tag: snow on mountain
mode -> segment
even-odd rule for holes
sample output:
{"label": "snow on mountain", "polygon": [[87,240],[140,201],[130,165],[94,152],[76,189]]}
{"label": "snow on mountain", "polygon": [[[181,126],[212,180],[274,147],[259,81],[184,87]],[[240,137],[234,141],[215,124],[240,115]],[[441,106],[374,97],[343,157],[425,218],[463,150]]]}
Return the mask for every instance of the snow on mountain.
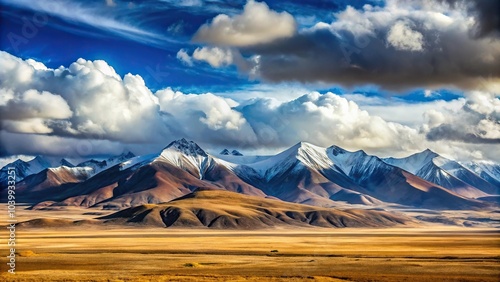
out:
{"label": "snow on mountain", "polygon": [[377,157],[368,155],[362,150],[351,152],[337,146],[332,146],[327,149],[329,158],[334,162],[336,166],[346,174],[351,176],[356,175],[356,179],[360,181],[365,177],[369,176],[377,167],[385,165]]}
{"label": "snow on mountain", "polygon": [[[444,208],[461,209],[470,206],[481,205],[481,203],[469,200],[461,196],[451,189],[447,189],[427,181],[408,172],[398,167],[386,163],[381,159],[375,156],[371,156],[362,151],[350,152],[335,146],[329,147],[329,154],[335,164],[353,180],[362,187],[367,194],[383,201],[402,204],[410,206],[440,208]],[[427,162],[433,164],[432,160],[435,153],[428,151],[424,151],[423,154],[405,162],[406,168],[416,170],[416,166]],[[467,187],[469,193],[475,193],[474,196],[485,194],[480,191],[472,187]]]}
{"label": "snow on mountain", "polygon": [[61,159],[53,157],[47,157],[37,156],[29,161],[24,161],[19,159],[7,165],[0,170],[0,181],[5,184],[8,177],[8,170],[11,166],[16,172],[16,182],[20,182],[28,176],[37,174],[47,169],[50,169],[55,172],[59,169],[65,171],[65,173],[74,174],[75,179],[85,179],[102,171],[112,166],[127,160],[135,156],[130,152],[128,152],[102,161],[94,160],[89,160],[81,163],[75,166],[72,163],[65,159]]}
{"label": "snow on mountain", "polygon": [[8,176],[7,175],[9,168],[14,168],[16,177],[15,181],[18,182],[30,175],[38,173],[45,169],[59,166],[64,165],[68,167],[73,167],[73,165],[64,159],[57,159],[39,156],[37,156],[29,161],[24,161],[19,159],[3,167],[0,171],[0,181],[5,182]]}
{"label": "snow on mountain", "polygon": [[[60,166],[55,168],[47,168],[37,173],[29,175],[16,184],[16,199],[23,202],[38,202],[50,199],[57,200],[62,191],[68,190],[71,187],[88,179],[92,175],[93,171],[90,167],[74,167]],[[1,192],[5,194],[5,190]]]}
{"label": "snow on mountain", "polygon": [[237,166],[234,170],[238,176],[254,186],[262,190],[269,195],[287,201],[323,206],[335,206],[341,203],[371,205],[382,204],[382,202],[368,195],[355,191],[361,189],[357,185],[335,166],[327,154],[327,149],[304,142],[301,142],[277,155],[269,157],[264,160],[250,164]]}
{"label": "snow on mountain", "polygon": [[296,171],[303,167],[307,167],[316,170],[320,170],[334,167],[332,161],[328,156],[325,148],[313,145],[306,142],[301,142],[276,155],[261,161],[249,164],[247,166],[253,169],[259,175],[268,181],[277,176],[286,173],[294,173],[288,170],[293,167]]}
{"label": "snow on mountain", "polygon": [[116,165],[127,161],[130,159],[135,157],[135,155],[129,151],[130,152],[123,153],[117,156],[114,156],[107,159],[101,160],[97,160],[93,159],[85,161],[76,165],[76,167],[89,168],[93,169],[92,170],[92,175],[94,175],[106,169]]}
{"label": "snow on mountain", "polygon": [[397,166],[410,172],[428,181],[449,189],[454,192],[470,198],[476,198],[498,193],[498,187],[495,187],[475,173],[454,160],[447,159],[428,149],[422,152],[414,154],[408,157],[399,159],[391,158],[383,159],[386,163]]}
{"label": "snow on mountain", "polygon": [[69,173],[78,179],[86,179],[90,177],[94,172],[92,168],[88,167],[76,167],[60,166],[58,167],[52,168],[48,168],[48,170],[56,174],[61,173],[59,172],[64,171],[65,173]]}
{"label": "snow on mountain", "polygon": [[471,170],[485,180],[494,185],[497,187],[500,187],[500,165],[489,161],[476,161],[474,162],[468,162],[463,164],[463,165]]}
{"label": "snow on mountain", "polygon": [[107,162],[104,160],[100,161],[92,159],[91,160],[85,161],[76,165],[76,167],[88,167],[93,169],[94,173],[96,173],[105,169],[106,167],[107,169]]}
{"label": "snow on mountain", "polygon": [[[194,142],[181,139],[172,142],[160,152],[136,157],[129,152],[104,160],[91,160],[81,163],[75,167],[63,166],[47,169],[51,165],[49,161],[40,157],[28,162],[18,164],[21,170],[30,173],[37,170],[46,172],[32,177],[23,183],[25,191],[38,191],[48,200],[56,201],[63,205],[95,206],[121,208],[133,205],[168,201],[200,188],[220,189],[264,197],[273,197],[292,202],[323,206],[335,206],[339,203],[371,205],[393,204],[417,207],[457,209],[482,208],[485,203],[465,198],[477,198],[490,195],[471,185],[488,183],[477,175],[479,170],[493,179],[500,174],[497,165],[477,164],[469,169],[456,162],[444,158],[429,150],[403,159],[381,159],[361,151],[351,152],[336,146],[325,148],[302,142],[274,156],[245,156],[226,150],[217,155],[210,155]],[[58,191],[54,196],[51,191]]]}
{"label": "snow on mountain", "polygon": [[417,153],[405,158],[386,158],[382,160],[389,164],[394,165],[414,174],[416,174],[423,167],[430,162],[435,158],[439,156],[438,154],[434,152],[429,149],[425,149],[427,150]]}
{"label": "snow on mountain", "polygon": [[41,203],[39,207],[72,205],[89,207],[93,206],[108,209],[118,209],[142,204],[167,202],[189,193],[198,188],[219,189],[257,196],[266,197],[265,193],[240,179],[229,169],[219,163],[225,163],[207,154],[194,142],[182,139],[173,142],[160,152],[155,154],[135,157],[119,164],[108,168],[86,180],[73,186],[50,198],[45,198],[46,201],[57,201],[49,203]]}
{"label": "snow on mountain", "polygon": [[153,161],[158,157],[161,155],[157,154],[149,154],[147,155],[139,156],[131,158],[126,161],[121,163],[120,166],[120,170],[125,170],[132,167],[137,166],[141,166],[145,164],[149,163]]}
{"label": "snow on mountain", "polygon": [[163,149],[156,161],[166,161],[174,165],[190,172],[194,172],[198,175],[199,179],[203,179],[203,174],[207,165],[210,160],[208,154],[202,149],[196,143],[192,141],[188,141],[183,138],[182,139],[171,142],[167,147]]}
{"label": "snow on mountain", "polygon": [[259,156],[261,155],[249,156],[228,155],[220,154],[214,154],[212,156],[218,159],[235,165],[239,165],[250,164],[262,161],[272,156]]}
{"label": "snow on mountain", "polygon": [[128,152],[120,154],[120,155],[108,158],[106,161],[108,166],[111,166],[124,162],[136,156],[131,152],[129,150]]}

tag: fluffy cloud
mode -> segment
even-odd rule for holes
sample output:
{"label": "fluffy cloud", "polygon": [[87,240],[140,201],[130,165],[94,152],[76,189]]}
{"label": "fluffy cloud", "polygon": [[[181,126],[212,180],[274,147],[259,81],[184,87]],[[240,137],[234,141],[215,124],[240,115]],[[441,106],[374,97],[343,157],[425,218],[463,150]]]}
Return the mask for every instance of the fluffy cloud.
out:
{"label": "fluffy cloud", "polygon": [[426,115],[427,122],[423,127],[424,132],[426,132],[426,137],[432,141],[445,140],[458,141],[466,143],[491,144],[500,144],[500,99],[494,94],[478,92],[469,92],[467,100],[460,109],[440,112],[434,111],[429,111]]}
{"label": "fluffy cloud", "polygon": [[[483,36],[474,36],[484,18],[478,15],[479,5],[468,4],[463,1],[418,1],[388,0],[383,7],[375,7],[367,5],[358,10],[349,6],[343,11],[336,13],[334,21],[330,23],[319,22],[310,28],[303,29],[290,36],[265,42],[254,46],[234,39],[235,44],[225,40],[233,36],[217,33],[220,38],[213,35],[214,40],[201,40],[211,44],[223,43],[237,47],[243,53],[259,58],[253,61],[252,74],[264,80],[275,82],[287,81],[335,83],[351,86],[362,84],[376,84],[391,90],[398,90],[419,87],[433,89],[451,86],[471,90],[488,85],[498,92],[500,87],[500,38],[483,32]],[[240,38],[254,34],[243,29],[237,33]],[[202,26],[194,38],[198,38],[200,33],[216,25]]]}
{"label": "fluffy cloud", "polygon": [[208,63],[213,67],[217,68],[222,66],[229,65],[233,63],[233,52],[228,49],[224,49],[216,47],[204,47],[198,48],[193,52],[192,58],[199,61],[204,61]]}
{"label": "fluffy cloud", "polygon": [[397,21],[391,28],[388,33],[387,38],[387,42],[398,50],[421,51],[423,50],[423,36],[420,32],[412,30],[407,23],[401,21]]}
{"label": "fluffy cloud", "polygon": [[6,90],[0,90],[0,118],[4,119],[17,120],[33,118],[54,119],[64,119],[72,116],[72,112],[69,106],[61,96],[50,93],[46,91],[40,92],[34,89],[32,89],[22,92],[15,92],[10,89]]}
{"label": "fluffy cloud", "polygon": [[462,108],[465,102],[465,98],[459,98],[451,101],[437,100],[418,103],[414,102],[410,102],[396,97],[369,97],[359,94],[347,94],[342,96],[358,104],[363,109],[367,111],[372,115],[379,116],[385,120],[394,122],[409,126],[413,128],[418,128],[423,124],[427,122],[429,114],[433,112],[440,113],[457,111]]}
{"label": "fluffy cloud", "polygon": [[9,132],[5,130],[0,130],[0,140],[2,144],[0,148],[0,156],[16,155],[19,152],[23,152],[27,155],[42,155],[62,157],[76,157],[112,155],[118,155],[130,147],[119,142],[106,140],[84,139],[79,139],[42,134],[25,134]]}
{"label": "fluffy cloud", "polygon": [[247,122],[244,116],[233,108],[237,103],[231,99],[219,97],[209,93],[205,94],[186,94],[168,88],[155,93],[159,99],[159,103],[162,114],[163,122],[170,127],[171,132],[176,136],[189,138],[207,144],[225,144],[234,146],[238,145],[243,146],[255,145],[257,141],[252,129]]}
{"label": "fluffy cloud", "polygon": [[206,24],[200,27],[196,33],[193,39],[198,42],[209,43],[215,45],[238,46],[245,46],[271,42],[276,39],[289,37],[293,36],[296,31],[296,23],[293,17],[289,13],[285,12],[278,13],[272,10],[263,2],[257,2],[249,0],[245,6],[242,13],[232,17],[225,14],[221,14],[215,17],[210,24]]}
{"label": "fluffy cloud", "polygon": [[[49,69],[40,66],[34,67],[32,62],[21,60],[5,52],[0,52],[0,63],[3,67],[0,71],[0,76],[2,96],[0,102],[2,125],[7,127],[11,132],[26,132],[30,127],[27,123],[32,122],[33,131],[39,133],[50,133],[55,135],[79,138],[98,138],[131,142],[145,142],[154,137],[158,139],[169,133],[159,120],[158,104],[155,97],[145,85],[141,77],[128,74],[122,79],[113,68],[103,61],[90,61],[79,59],[67,68]],[[141,131],[136,130],[140,127]]]}
{"label": "fluffy cloud", "polygon": [[236,49],[224,47],[197,47],[190,56],[185,49],[180,49],[177,53],[177,59],[189,66],[194,66],[194,62],[203,62],[207,63],[214,68],[219,68],[234,64],[240,71],[248,73],[252,78],[255,65],[256,58],[245,59]]}
{"label": "fluffy cloud", "polygon": [[192,66],[193,64],[192,58],[191,57],[187,52],[185,49],[181,49],[177,52],[176,57],[176,58],[184,63],[189,66]]}
{"label": "fluffy cloud", "polygon": [[[4,52],[0,52],[0,61],[4,67],[0,71],[0,87],[5,95],[0,95],[2,108],[0,139],[2,144],[0,155],[24,154],[28,155],[43,154],[58,156],[81,156],[119,153],[126,149],[142,154],[158,151],[173,139],[184,137],[194,140],[207,148],[233,147],[251,150],[284,148],[300,141],[305,141],[324,146],[335,144],[352,150],[364,149],[373,154],[402,156],[428,147],[453,157],[479,157],[500,160],[500,154],[490,147],[499,139],[499,113],[500,103],[498,97],[489,93],[472,92],[466,97],[452,102],[435,102],[417,107],[413,105],[403,105],[406,113],[398,112],[387,104],[387,100],[373,101],[372,108],[355,95],[343,97],[332,93],[321,94],[316,92],[279,100],[272,98],[251,98],[238,101],[209,93],[201,94],[187,94],[167,88],[154,92],[147,88],[140,76],[128,74],[121,77],[105,61],[90,61],[79,59],[68,67],[51,69],[31,60],[22,60]],[[405,125],[397,117],[411,112],[414,116],[424,113],[425,121],[419,122],[415,120]],[[478,139],[473,142],[462,136],[457,136],[460,131],[475,135]],[[395,118],[390,122],[378,115],[385,111]],[[357,104],[366,104],[367,111]]]}
{"label": "fluffy cloud", "polygon": [[416,130],[400,124],[388,122],[377,116],[372,116],[367,112],[360,109],[357,104],[332,93],[321,94],[314,92],[290,101],[281,103],[268,99],[263,99],[240,105],[237,109],[241,111],[254,129],[262,144],[268,146],[278,146],[282,144],[291,144],[301,141],[305,141],[324,146],[335,144],[352,149],[360,148],[375,149],[379,152],[387,150],[413,150],[419,147],[418,145],[421,140]]}

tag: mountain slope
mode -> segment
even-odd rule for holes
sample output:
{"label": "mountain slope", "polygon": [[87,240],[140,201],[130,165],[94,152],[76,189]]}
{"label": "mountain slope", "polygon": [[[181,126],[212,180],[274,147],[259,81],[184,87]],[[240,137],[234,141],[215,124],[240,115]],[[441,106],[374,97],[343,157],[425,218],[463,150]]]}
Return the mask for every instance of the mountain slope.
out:
{"label": "mountain slope", "polygon": [[246,183],[237,177],[232,171],[221,165],[213,158],[207,154],[193,142],[182,139],[171,143],[159,154],[154,154],[146,156],[135,157],[101,172],[84,182],[78,184],[51,198],[52,203],[43,203],[38,207],[73,205],[89,207],[93,206],[108,209],[120,209],[142,204],[167,202],[189,193],[195,189],[200,188],[222,189],[264,197],[267,196],[262,191]]}
{"label": "mountain slope", "polygon": [[337,210],[290,203],[218,190],[198,190],[187,195],[167,203],[152,205],[144,205],[126,209],[102,218],[107,224],[137,224],[161,227],[189,227],[223,229],[256,229],[280,226],[288,226],[307,227],[311,226],[328,227],[382,227],[406,224],[413,222],[404,216],[382,211],[362,210]]}
{"label": "mountain slope", "polygon": [[496,187],[459,163],[455,161],[447,159],[427,149],[423,152],[412,155],[408,157],[399,159],[393,158],[383,159],[387,163],[399,167],[430,182],[437,184],[465,197],[474,198],[482,197],[499,193],[499,187]]}
{"label": "mountain slope", "polygon": [[[37,156],[29,161],[24,161],[19,159],[3,167],[0,171],[0,180],[2,183],[6,182],[8,169],[12,167],[15,171],[16,178],[15,180],[16,182],[20,181],[26,177],[30,175],[38,173],[41,171],[50,167],[59,166],[52,163],[47,159],[41,156]],[[63,159],[60,163],[67,163],[67,161]]]}
{"label": "mountain slope", "polygon": [[96,174],[106,169],[135,157],[135,155],[134,154],[130,152],[126,152],[121,154],[117,156],[111,157],[107,159],[103,160],[95,160],[93,159],[85,161],[75,166],[79,167],[89,167],[93,170],[92,174]]}
{"label": "mountain slope", "polygon": [[[341,170],[360,186],[364,188],[361,191],[382,201],[416,207],[438,209],[458,209],[481,208],[485,206],[483,203],[465,198],[446,189],[418,177],[398,167],[390,165],[386,163],[377,157],[368,155],[364,151],[350,152],[337,146],[333,146],[327,149],[329,156],[339,169]],[[418,162],[414,162],[409,164],[412,166]]]}
{"label": "mountain slope", "polygon": [[[491,207],[495,204],[463,197],[454,191],[462,187],[479,195],[489,195],[469,185],[447,172],[455,182],[446,182],[450,185],[458,182],[461,186],[448,189],[423,179],[401,168],[388,164],[377,157],[368,155],[364,151],[350,152],[335,146],[325,148],[302,142],[274,156],[267,157],[259,161],[235,163],[210,155],[194,142],[181,139],[171,143],[159,153],[129,158],[125,156],[117,164],[107,168],[89,178],[78,176],[78,169],[94,169],[77,167],[64,169],[63,172],[72,173],[73,178],[49,176],[50,170],[27,179],[23,184],[20,193],[30,193],[25,198],[37,208],[47,208],[72,205],[108,209],[121,209],[144,204],[156,204],[170,201],[190,193],[198,189],[213,189],[230,191],[262,198],[276,198],[290,202],[327,207],[352,205],[412,207],[436,209],[481,209]],[[408,169],[423,171],[420,165],[429,166],[431,171],[445,172],[439,165],[447,168],[452,163],[439,164],[439,159],[430,152],[426,155],[407,161]],[[228,156],[235,158],[247,158],[244,156]]]}
{"label": "mountain slope", "polygon": [[71,167],[61,166],[57,168],[47,168],[38,173],[30,175],[25,178],[16,184],[16,200],[20,202],[25,202],[42,201],[53,198],[51,197],[58,194],[72,186],[85,180],[92,174],[92,169],[86,167],[82,168],[78,167]]}
{"label": "mountain slope", "polygon": [[[366,205],[381,204],[381,201],[360,192],[361,188],[342,172],[335,168],[332,162],[327,156],[325,148],[318,147],[308,143],[301,142],[279,154],[268,158],[262,161],[250,164],[237,166],[234,169],[235,173],[247,182],[261,189],[267,194],[283,200],[292,202],[322,206],[335,206],[337,201],[345,202],[351,204],[362,204]],[[328,178],[324,176],[328,173]]]}
{"label": "mountain slope", "polygon": [[[500,165],[490,162],[484,162],[478,161],[480,162],[469,162],[464,164],[464,166],[468,168],[472,171],[478,175],[483,179],[487,181],[496,187],[500,187]],[[498,188],[496,194],[500,194]]]}
{"label": "mountain slope", "polygon": [[[86,180],[98,172],[106,169],[110,165],[127,159],[133,156],[131,152],[113,157],[103,161],[99,161],[91,160],[81,163],[76,166],[64,159],[59,160],[39,156],[28,162],[18,160],[11,164],[6,166],[4,171],[0,171],[2,177],[6,176],[8,167],[15,167],[17,179],[16,190],[16,198],[18,201],[29,202],[61,199],[60,194],[64,191],[77,184]],[[2,195],[7,192],[2,184]]]}

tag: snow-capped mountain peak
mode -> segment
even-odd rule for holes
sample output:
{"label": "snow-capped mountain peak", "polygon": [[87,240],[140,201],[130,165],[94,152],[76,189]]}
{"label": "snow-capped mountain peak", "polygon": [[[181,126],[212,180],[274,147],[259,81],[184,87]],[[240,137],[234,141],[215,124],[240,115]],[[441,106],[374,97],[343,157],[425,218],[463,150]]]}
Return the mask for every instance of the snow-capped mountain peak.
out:
{"label": "snow-capped mountain peak", "polygon": [[335,156],[347,153],[351,153],[350,152],[342,148],[335,145],[331,145],[333,146],[329,147],[329,152],[333,155]]}
{"label": "snow-capped mountain peak", "polygon": [[490,183],[497,186],[498,187],[500,187],[500,165],[490,161],[470,161],[472,162],[467,162],[462,164],[484,179]]}
{"label": "snow-capped mountain peak", "polygon": [[389,164],[394,165],[412,173],[415,174],[422,168],[427,164],[433,161],[433,159],[441,156],[429,149],[423,151],[409,156],[404,158],[387,158],[383,160]]}
{"label": "snow-capped mountain peak", "polygon": [[497,194],[499,189],[495,187],[495,182],[490,180],[486,175],[481,175],[476,172],[465,167],[456,161],[448,159],[428,149],[426,150],[401,159],[392,158],[384,159],[386,163],[399,167],[409,172],[430,182],[437,184],[463,196],[475,198],[483,196],[487,194]]}
{"label": "snow-capped mountain peak", "polygon": [[378,163],[378,158],[374,156],[371,156],[362,150],[359,150],[354,152],[348,151],[340,147],[333,145],[327,149],[328,156],[338,168],[343,171],[346,175],[350,174],[354,166],[367,165],[370,163]]}
{"label": "snow-capped mountain peak", "polygon": [[192,141],[189,141],[184,138],[182,138],[182,139],[171,142],[163,151],[176,151],[184,154],[190,156],[201,156],[205,157],[209,156],[207,154],[199,145]]}
{"label": "snow-capped mountain peak", "polygon": [[41,156],[37,156],[29,161],[24,161],[19,159],[9,164],[2,168],[1,173],[2,171],[2,177],[1,175],[0,180],[4,181],[7,177],[7,172],[8,168],[13,167],[16,172],[16,182],[20,181],[26,177],[30,175],[38,173],[43,170],[51,167],[55,167],[59,165],[52,165],[48,159]]}
{"label": "snow-capped mountain peak", "polygon": [[127,151],[117,156],[111,157],[106,160],[108,165],[113,165],[119,163],[121,163],[134,157],[136,155],[129,151]]}
{"label": "snow-capped mountain peak", "polygon": [[333,165],[332,161],[328,158],[327,153],[327,149],[323,147],[316,146],[306,142],[301,142],[298,144],[296,158],[300,161],[307,166],[321,169],[322,168],[327,168]]}
{"label": "snow-capped mountain peak", "polygon": [[293,167],[299,169],[302,167],[308,167],[315,170],[321,170],[326,168],[330,168],[333,166],[333,162],[327,157],[327,149],[322,147],[316,146],[306,142],[300,142],[288,149],[276,155],[261,161],[250,164],[248,166],[255,170],[258,174],[262,176],[268,181],[274,177],[283,173]]}
{"label": "snow-capped mountain peak", "polygon": [[207,153],[198,145],[195,142],[187,140],[183,138],[182,139],[171,142],[161,153],[159,157],[154,160],[157,161],[166,161],[174,165],[190,172],[198,174],[199,178],[202,179],[205,170],[211,159]]}

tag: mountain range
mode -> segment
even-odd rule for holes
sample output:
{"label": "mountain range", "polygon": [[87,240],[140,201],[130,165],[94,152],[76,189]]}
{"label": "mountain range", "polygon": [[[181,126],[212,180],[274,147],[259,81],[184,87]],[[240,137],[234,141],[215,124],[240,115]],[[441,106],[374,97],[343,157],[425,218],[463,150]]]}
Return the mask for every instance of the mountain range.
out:
{"label": "mountain range", "polygon": [[[399,159],[391,158],[383,159],[369,155],[362,151],[351,152],[336,146],[325,148],[302,142],[276,155],[270,156],[244,156],[238,151],[223,150],[220,154],[209,154],[194,142],[181,139],[171,143],[158,153],[136,156],[129,152],[106,160],[90,160],[74,165],[63,159],[57,162],[38,157],[28,162],[18,160],[2,168],[0,178],[6,178],[7,167],[15,167],[17,177],[16,201],[31,204],[33,209],[54,209],[66,206],[77,206],[121,210],[150,204],[161,205],[200,191],[222,190],[239,193],[243,197],[251,197],[253,202],[256,198],[264,200],[277,200],[310,206],[346,208],[358,207],[369,209],[381,207],[410,208],[421,208],[439,210],[477,210],[497,208],[500,191],[500,169],[498,164],[482,162],[461,163],[447,159],[429,150]],[[2,184],[2,199],[6,199],[6,186]]]}

